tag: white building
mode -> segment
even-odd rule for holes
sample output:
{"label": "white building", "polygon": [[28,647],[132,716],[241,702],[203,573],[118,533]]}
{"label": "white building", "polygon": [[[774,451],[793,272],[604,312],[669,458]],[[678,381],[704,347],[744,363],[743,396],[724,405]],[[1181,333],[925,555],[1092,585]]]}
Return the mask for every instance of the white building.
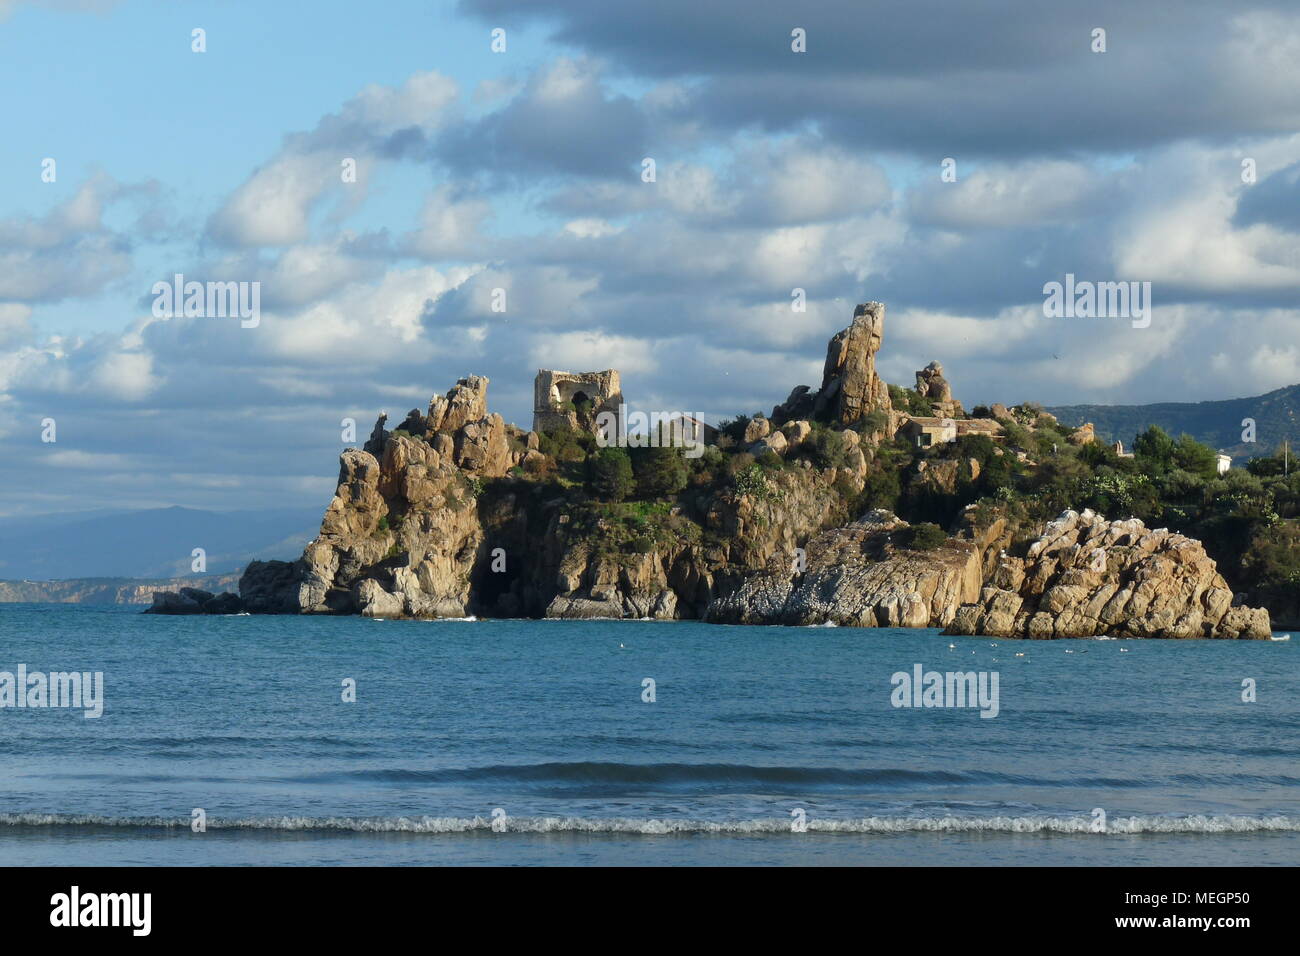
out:
{"label": "white building", "polygon": [[1222,475],[1229,471],[1233,457],[1222,453],[1217,454],[1217,474]]}

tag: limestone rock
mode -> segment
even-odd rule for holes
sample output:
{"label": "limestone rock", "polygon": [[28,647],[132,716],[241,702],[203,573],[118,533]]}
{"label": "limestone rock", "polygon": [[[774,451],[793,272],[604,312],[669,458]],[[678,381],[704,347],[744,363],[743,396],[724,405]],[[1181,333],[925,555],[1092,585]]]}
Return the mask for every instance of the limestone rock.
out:
{"label": "limestone rock", "polygon": [[300,562],[272,561],[255,561],[249,563],[240,579],[239,586],[239,595],[247,612],[276,614],[283,613],[299,613],[302,609],[298,599],[304,570]]}
{"label": "limestone rock", "polygon": [[749,447],[749,453],[757,458],[770,451],[778,455],[785,455],[788,445],[784,432],[776,431]]}
{"label": "limestone rock", "polygon": [[761,417],[755,417],[748,422],[745,429],[743,437],[745,444],[752,444],[766,437],[771,431],[771,424],[769,420]]}
{"label": "limestone rock", "polygon": [[1093,423],[1084,423],[1072,432],[1068,439],[1071,444],[1078,445],[1085,445],[1096,441],[1095,429]]}
{"label": "limestone rock", "polygon": [[481,420],[487,416],[487,387],[490,380],[484,376],[471,376],[460,380],[442,399],[436,396],[430,402],[428,417],[428,433],[441,432],[453,433],[469,422]]}
{"label": "limestone rock", "polygon": [[832,420],[850,426],[873,410],[888,410],[892,407],[887,385],[876,373],[875,357],[881,345],[884,325],[884,304],[870,301],[856,308],[852,324],[832,338],[828,346],[823,375],[823,382],[816,401],[817,411],[830,414]]}
{"label": "limestone rock", "polygon": [[153,595],[153,605],[143,613],[162,614],[192,614],[201,613],[200,603],[183,593],[166,591],[156,591]]}
{"label": "limestone rock", "polygon": [[811,423],[805,420],[795,420],[782,426],[781,432],[785,437],[789,449],[798,448],[812,433]]}
{"label": "limestone rock", "polygon": [[385,426],[387,414],[382,412],[378,418],[367,441],[363,445],[364,450],[372,454],[378,454],[382,452],[383,445],[389,434]]}
{"label": "limestone rock", "polygon": [[818,625],[827,623],[865,627],[942,627],[951,622],[962,604],[974,601],[980,595],[982,555],[975,542],[952,539],[933,551],[910,551],[895,544],[897,534],[909,526],[889,512],[877,510],[846,526],[827,531],[807,542],[806,567],[802,572],[789,555],[776,556],[763,573],[749,577],[737,590],[710,603],[705,619],[720,623]]}
{"label": "limestone rock", "polygon": [[799,385],[792,390],[784,403],[774,407],[771,417],[772,421],[780,423],[802,419],[812,415],[814,410],[816,395],[807,385]]}
{"label": "limestone rock", "polygon": [[243,606],[239,596],[229,592],[223,592],[204,604],[202,613],[209,614],[240,614],[243,610]]}
{"label": "limestone rock", "polygon": [[937,402],[951,402],[953,398],[952,388],[944,376],[942,365],[937,361],[932,361],[929,365],[915,373],[917,394]]}
{"label": "limestone rock", "polygon": [[1036,638],[1092,637],[1101,635],[1160,638],[1267,638],[1270,632],[1267,610],[1231,606],[1231,591],[1199,542],[1163,529],[1149,530],[1136,518],[1116,522],[1087,510],[1062,512],[1030,546],[1024,559],[1003,555],[978,599],[960,609],[945,633]]}
{"label": "limestone rock", "polygon": [[357,602],[362,616],[379,617],[397,617],[402,615],[404,606],[402,598],[388,592],[374,579],[364,579],[357,585]]}

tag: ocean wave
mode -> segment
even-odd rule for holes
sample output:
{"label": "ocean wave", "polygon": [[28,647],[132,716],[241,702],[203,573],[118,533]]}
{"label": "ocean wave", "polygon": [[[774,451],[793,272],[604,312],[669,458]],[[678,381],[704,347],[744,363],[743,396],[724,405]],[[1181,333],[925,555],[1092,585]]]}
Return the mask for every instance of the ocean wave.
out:
{"label": "ocean wave", "polygon": [[[944,770],[917,770],[891,767],[851,769],[827,767],[775,766],[710,763],[657,763],[643,764],[584,761],[433,769],[427,770],[403,768],[357,769],[289,777],[290,782],[320,782],[343,779],[388,782],[456,782],[473,781],[607,785],[630,784],[749,785],[852,786],[898,784],[1002,783],[1028,785],[1052,785],[1062,781],[1045,781],[1019,775],[984,771]],[[1126,781],[1106,780],[1098,782],[1111,786],[1124,786]]]}
{"label": "ocean wave", "polygon": [[758,786],[809,788],[975,785],[1004,785],[1055,788],[1101,787],[1115,789],[1138,789],[1169,784],[1184,785],[1192,784],[1282,786],[1300,786],[1300,778],[1283,774],[1178,774],[1160,778],[1139,778],[1092,776],[1041,777],[986,770],[954,769],[916,769],[896,767],[852,768],[705,763],[633,763],[584,761],[430,769],[374,768],[333,771],[276,778],[298,783],[357,781],[400,783],[437,783],[476,782],[610,786],[627,785],[654,785],[699,787]]}
{"label": "ocean wave", "polygon": [[[790,819],[765,819],[714,821],[666,818],[580,817],[508,817],[498,821],[485,817],[328,817],[270,816],[229,819],[210,817],[205,821],[207,830],[248,831],[439,834],[479,833],[569,833],[603,835],[693,835],[698,834],[795,836]],[[930,817],[872,817],[845,819],[807,818],[807,833],[881,835],[919,833],[1022,834],[1074,834],[1100,838],[1119,835],[1164,834],[1204,835],[1273,832],[1300,832],[1300,819],[1282,816],[1256,817],[1239,815],[1137,816],[1110,818],[1104,833],[1094,833],[1091,816],[1020,815],[979,817],[946,815]],[[116,828],[147,830],[185,830],[192,824],[189,818],[143,817],[118,817],[95,815],[12,813],[0,815],[0,828],[27,830],[61,827]]]}
{"label": "ocean wave", "polygon": [[[734,792],[738,790],[796,794],[858,790],[876,791],[915,788],[967,786],[1005,786],[1053,789],[1107,788],[1116,791],[1176,785],[1255,786],[1298,786],[1300,778],[1288,775],[1227,774],[1177,774],[1163,777],[1033,776],[986,770],[958,769],[916,769],[896,767],[851,768],[705,763],[552,762],[533,764],[492,765],[428,769],[405,767],[370,767],[287,774],[250,775],[241,779],[261,783],[320,784],[381,784],[427,786],[478,784],[587,791],[592,793],[663,788],[676,792]],[[148,773],[77,770],[42,774],[50,779],[111,781],[115,783],[211,782],[230,778],[170,774],[155,770]]]}

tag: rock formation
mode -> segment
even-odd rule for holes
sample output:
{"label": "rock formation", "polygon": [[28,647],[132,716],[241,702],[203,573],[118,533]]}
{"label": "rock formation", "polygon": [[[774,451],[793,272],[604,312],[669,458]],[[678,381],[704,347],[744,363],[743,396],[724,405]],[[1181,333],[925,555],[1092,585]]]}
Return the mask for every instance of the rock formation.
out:
{"label": "rock formation", "polygon": [[863,627],[942,627],[951,622],[961,605],[977,598],[982,582],[982,547],[976,541],[952,539],[929,551],[908,550],[900,533],[911,526],[888,512],[876,510],[846,526],[823,532],[807,544],[805,569],[791,553],[779,555],[763,572],[747,579],[736,591],[711,603],[706,619],[719,623],[807,625],[832,624]]}
{"label": "rock formation", "polygon": [[337,490],[326,511],[319,534],[297,562],[251,562],[239,586],[248,611],[268,613],[308,613],[357,612],[370,615],[464,616],[470,604],[470,572],[482,554],[483,533],[475,510],[475,481],[502,476],[530,452],[498,414],[488,414],[486,400],[488,378],[474,376],[459,381],[445,396],[434,396],[423,419],[414,410],[404,424],[424,427],[421,435],[385,433],[382,416],[364,450],[348,449],[341,454]]}
{"label": "rock formation", "polygon": [[233,614],[240,613],[244,607],[238,595],[227,592],[217,595],[202,589],[191,587],[182,587],[177,591],[154,591],[153,596],[153,604],[143,613],[156,614]]}
{"label": "rock formation", "polygon": [[1163,529],[1149,530],[1138,520],[1110,521],[1087,510],[1063,512],[1029,547],[1024,559],[1002,553],[978,599],[960,607],[945,633],[1034,638],[1091,637],[1101,635],[1172,638],[1266,638],[1271,633],[1266,609],[1233,607],[1233,593],[1198,541]]}
{"label": "rock formation", "polygon": [[955,419],[964,418],[965,412],[962,406],[953,396],[951,386],[943,374],[943,366],[937,361],[932,361],[929,365],[915,373],[917,393],[931,401],[935,417]]}
{"label": "rock formation", "polygon": [[888,386],[876,372],[875,357],[881,346],[884,326],[884,305],[876,301],[858,305],[851,325],[834,336],[828,343],[821,387],[815,392],[802,385],[795,388],[784,403],[773,409],[772,421],[779,425],[792,420],[815,418],[845,426],[853,426],[873,411],[891,413],[892,407]]}
{"label": "rock formation", "polygon": [[876,301],[857,306],[851,326],[834,336],[828,345],[821,388],[818,393],[817,404],[829,411],[833,409],[833,419],[843,425],[852,425],[872,411],[889,411],[892,406],[887,384],[876,373],[875,357],[881,346],[884,323],[884,305]]}
{"label": "rock formation", "polygon": [[1070,435],[1068,440],[1071,444],[1078,445],[1083,445],[1095,442],[1097,441],[1094,424],[1090,423],[1085,423],[1073,431]]}
{"label": "rock formation", "polygon": [[[1107,633],[1156,637],[1234,637],[1267,634],[1267,612],[1232,606],[1233,596],[1200,545],[1180,535],[1070,512],[1051,524],[1023,559],[1005,554],[1012,540],[1005,515],[979,530],[970,510],[950,538],[931,526],[923,534],[889,512],[873,511],[855,520],[848,509],[878,461],[874,440],[907,418],[891,411],[889,391],[874,369],[883,329],[883,306],[859,305],[852,325],[830,340],[821,389],[796,388],[771,417],[748,419],[732,455],[715,448],[687,490],[652,502],[655,518],[584,492],[581,470],[560,474],[560,465],[585,467],[573,438],[522,432],[487,410],[487,378],[469,376],[388,431],[382,414],[365,446],[342,452],[338,483],[317,537],[296,562],[252,562],[239,583],[243,608],[254,613],[351,613],[387,617],[415,617],[702,618],[716,622],[948,627],[952,632],[1040,637]],[[614,371],[602,373],[541,373],[537,399],[572,428],[566,403],[589,409],[622,397]],[[980,476],[980,459],[927,454],[917,460],[906,490],[915,496],[944,495]],[[935,362],[917,375],[928,399],[956,403]],[[157,599],[161,614],[206,604],[183,595]],[[995,440],[1001,436],[996,421],[957,421]],[[870,434],[851,428],[869,414],[878,422]]]}

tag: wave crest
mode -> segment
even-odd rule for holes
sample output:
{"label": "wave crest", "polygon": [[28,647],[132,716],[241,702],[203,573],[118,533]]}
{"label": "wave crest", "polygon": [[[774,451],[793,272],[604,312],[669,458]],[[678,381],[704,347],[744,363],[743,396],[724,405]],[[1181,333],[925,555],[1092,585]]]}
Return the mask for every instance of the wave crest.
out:
{"label": "wave crest", "polygon": [[[808,833],[839,834],[901,834],[908,833],[1077,834],[1098,837],[1139,834],[1241,834],[1261,832],[1300,832],[1300,819],[1285,816],[1195,815],[1178,817],[1146,815],[1110,818],[1105,833],[1092,833],[1092,817],[1040,815],[974,817],[949,815],[930,817],[870,817],[850,819],[807,818]],[[574,817],[506,817],[503,825],[506,833],[572,833],[622,835],[682,835],[705,834],[769,835],[793,834],[790,819],[770,819],[715,821],[664,818]],[[254,831],[443,834],[493,832],[493,819],[482,817],[386,817],[374,818],[271,816],[233,819],[207,818],[207,830]],[[120,817],[70,814],[12,813],[0,815],[0,827],[35,829],[58,827],[101,827],[174,830],[190,828],[190,818],[144,817]]]}

